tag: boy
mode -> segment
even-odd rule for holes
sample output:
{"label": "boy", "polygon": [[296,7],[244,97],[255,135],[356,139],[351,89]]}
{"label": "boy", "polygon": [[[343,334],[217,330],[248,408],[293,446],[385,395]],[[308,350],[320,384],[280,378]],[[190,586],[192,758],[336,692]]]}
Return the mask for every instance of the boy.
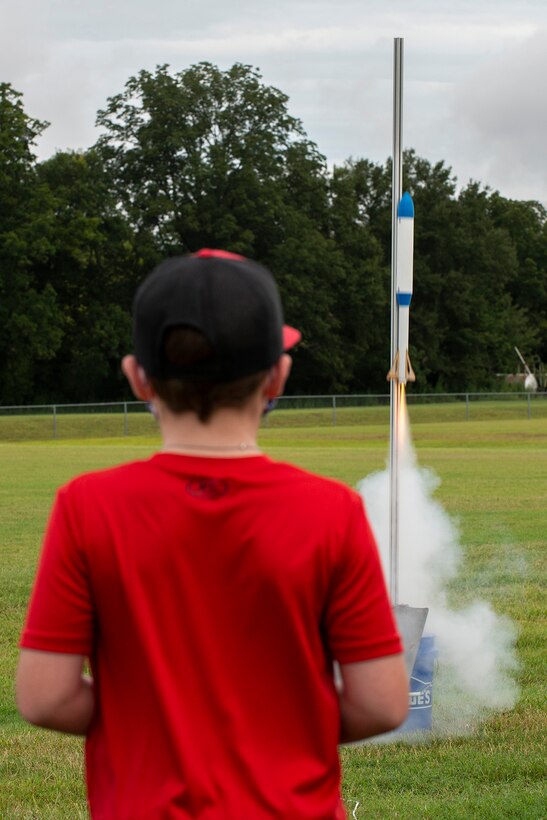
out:
{"label": "boy", "polygon": [[[299,332],[283,324],[281,302],[272,276],[265,268],[231,253],[206,250],[162,262],[139,287],[134,303],[134,354],[123,358],[122,367],[136,396],[152,404],[164,443],[161,451],[149,459],[78,477],[57,492],[21,643],[16,699],[22,716],[35,725],[86,735],[86,773],[91,816],[105,820],[183,818],[246,820],[343,818],[337,745],[395,728],[406,718],[407,679],[375,544],[358,495],[345,486],[262,456],[256,439],[262,413],[269,401],[281,394],[292,363],[286,352],[301,338]],[[340,663],[342,685],[336,689],[332,661]],[[82,673],[88,658],[93,678]]]}

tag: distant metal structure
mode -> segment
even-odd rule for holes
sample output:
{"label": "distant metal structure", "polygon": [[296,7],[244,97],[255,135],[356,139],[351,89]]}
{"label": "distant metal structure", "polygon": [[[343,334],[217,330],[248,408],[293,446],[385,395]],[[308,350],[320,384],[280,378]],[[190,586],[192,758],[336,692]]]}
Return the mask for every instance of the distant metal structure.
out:
{"label": "distant metal structure", "polygon": [[519,349],[515,345],[514,349],[523,365],[525,370],[524,389],[536,392],[538,388],[538,382],[534,374],[530,369],[528,365],[522,355]]}
{"label": "distant metal structure", "polygon": [[547,387],[547,369],[537,355],[530,359],[532,366],[530,367],[518,347],[514,346],[515,351],[524,369],[524,372],[510,373],[498,373],[497,376],[504,378],[507,384],[520,385],[528,392],[537,392],[539,388],[544,391]]}

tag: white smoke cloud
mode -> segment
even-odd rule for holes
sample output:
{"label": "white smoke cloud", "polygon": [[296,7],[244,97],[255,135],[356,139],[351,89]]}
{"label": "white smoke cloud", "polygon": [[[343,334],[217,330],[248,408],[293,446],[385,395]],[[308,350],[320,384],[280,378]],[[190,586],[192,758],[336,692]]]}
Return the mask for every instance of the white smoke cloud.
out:
{"label": "white smoke cloud", "polygon": [[[453,608],[448,601],[448,586],[457,576],[462,566],[462,553],[458,526],[433,496],[441,480],[432,470],[417,466],[411,444],[408,440],[400,453],[399,516],[399,602],[417,607],[430,607],[425,632],[434,635],[438,655],[433,684],[433,735],[459,735],[471,733],[479,722],[495,712],[512,708],[517,701],[519,692],[515,677],[518,666],[515,649],[516,629],[508,618],[496,614],[489,603],[478,599],[460,609]],[[389,469],[369,475],[359,485],[373,529],[377,538],[386,576],[389,571],[389,504],[390,490]]]}

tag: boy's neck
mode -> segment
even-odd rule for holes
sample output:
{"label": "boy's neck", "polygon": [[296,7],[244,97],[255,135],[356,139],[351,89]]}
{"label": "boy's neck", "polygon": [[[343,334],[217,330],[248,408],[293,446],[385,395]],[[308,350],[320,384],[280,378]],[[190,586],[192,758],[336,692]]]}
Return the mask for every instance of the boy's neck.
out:
{"label": "boy's neck", "polygon": [[249,409],[239,410],[224,408],[216,411],[209,421],[202,423],[194,413],[174,414],[162,408],[159,413],[159,421],[163,442],[162,451],[167,452],[184,453],[214,457],[243,457],[256,455],[260,452],[257,442],[257,436],[260,416]]}

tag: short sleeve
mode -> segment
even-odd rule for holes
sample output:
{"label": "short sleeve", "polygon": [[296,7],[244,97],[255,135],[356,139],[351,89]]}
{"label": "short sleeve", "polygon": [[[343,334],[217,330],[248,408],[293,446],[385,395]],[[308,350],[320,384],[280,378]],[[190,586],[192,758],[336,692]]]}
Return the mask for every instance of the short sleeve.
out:
{"label": "short sleeve", "polygon": [[91,651],[93,635],[93,608],[87,575],[85,555],[77,531],[75,516],[71,511],[70,498],[70,484],[57,493],[46,530],[40,559],[25,623],[20,642],[20,647],[53,652],[88,655]]}
{"label": "short sleeve", "polygon": [[327,639],[332,656],[341,664],[363,661],[402,652],[402,646],[389,599],[377,546],[360,497],[353,493],[353,498],[344,539],[332,577],[325,620]]}

